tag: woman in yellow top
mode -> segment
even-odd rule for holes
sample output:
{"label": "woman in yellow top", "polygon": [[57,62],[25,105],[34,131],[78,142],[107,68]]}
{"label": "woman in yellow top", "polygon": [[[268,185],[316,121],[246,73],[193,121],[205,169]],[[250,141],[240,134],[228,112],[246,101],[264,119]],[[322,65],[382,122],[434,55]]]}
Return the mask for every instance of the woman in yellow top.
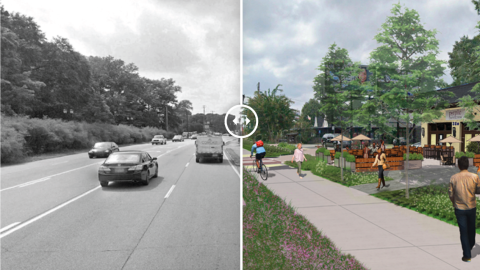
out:
{"label": "woman in yellow top", "polygon": [[378,178],[379,176],[377,190],[381,189],[380,188],[381,183],[383,183],[382,189],[384,187],[388,187],[389,185],[390,184],[386,185],[385,183],[383,165],[384,164],[386,160],[386,156],[384,152],[383,154],[382,148],[379,148],[377,152],[378,153],[376,156],[374,164],[372,165],[372,169],[377,163],[378,165]]}

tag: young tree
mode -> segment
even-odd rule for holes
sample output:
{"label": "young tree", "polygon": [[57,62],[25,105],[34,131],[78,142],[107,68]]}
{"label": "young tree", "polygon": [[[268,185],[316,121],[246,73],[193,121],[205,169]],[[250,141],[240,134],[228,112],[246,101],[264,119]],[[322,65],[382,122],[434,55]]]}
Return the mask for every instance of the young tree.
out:
{"label": "young tree", "polygon": [[[329,50],[317,69],[323,72],[314,78],[314,84],[313,88],[315,93],[315,98],[320,100],[320,112],[326,115],[329,123],[333,125],[341,128],[343,135],[347,127],[353,126],[355,119],[353,111],[353,100],[361,97],[360,93],[363,91],[361,84],[355,75],[360,74],[362,70],[359,63],[352,63],[346,49],[338,47],[334,42],[329,48]],[[341,156],[343,160],[343,140],[341,140]],[[341,178],[343,182],[343,167],[341,167]]]}
{"label": "young tree", "polygon": [[[284,95],[278,95],[277,92],[282,92],[283,90],[278,88],[282,85],[278,84],[273,90],[261,91],[259,89],[255,92],[254,97],[248,98],[247,105],[253,108],[257,114],[262,125],[258,125],[256,134],[261,133],[259,134],[266,135],[268,141],[273,141],[281,131],[290,129],[293,125],[293,121],[295,117],[294,110],[289,107],[294,102]],[[250,110],[246,110],[245,114],[250,119],[255,119],[255,117]]]}
{"label": "young tree", "polygon": [[[406,123],[407,161],[409,158],[410,126],[424,122],[429,122],[440,117],[442,109],[446,107],[448,103],[441,96],[452,94],[448,92],[438,92],[434,89],[443,82],[440,79],[445,68],[441,66],[445,62],[437,59],[438,51],[438,41],[435,37],[436,30],[426,30],[420,22],[420,17],[417,11],[407,8],[403,9],[399,4],[394,4],[392,10],[392,16],[387,17],[386,21],[382,26],[382,31],[375,36],[375,40],[382,45],[371,52],[369,69],[374,73],[373,79],[376,87],[372,93],[373,99],[366,102],[361,111],[362,124],[366,126],[368,121],[379,127],[377,133],[390,135],[392,127],[388,125],[389,119],[403,119]],[[406,176],[406,196],[408,199],[408,162],[406,162],[405,172]]]}

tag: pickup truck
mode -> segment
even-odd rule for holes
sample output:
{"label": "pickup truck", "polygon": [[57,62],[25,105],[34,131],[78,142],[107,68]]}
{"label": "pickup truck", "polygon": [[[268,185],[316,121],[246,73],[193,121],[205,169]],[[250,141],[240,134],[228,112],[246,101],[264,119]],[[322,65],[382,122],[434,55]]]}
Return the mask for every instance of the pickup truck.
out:
{"label": "pickup truck", "polygon": [[216,158],[221,164],[223,161],[223,147],[225,144],[223,141],[222,137],[216,136],[208,135],[206,136],[199,136],[195,142],[196,148],[196,162],[199,163],[201,158]]}
{"label": "pickup truck", "polygon": [[167,139],[162,135],[155,135],[153,139],[151,141],[152,145],[157,144],[155,145],[161,144],[165,144],[167,143]]}

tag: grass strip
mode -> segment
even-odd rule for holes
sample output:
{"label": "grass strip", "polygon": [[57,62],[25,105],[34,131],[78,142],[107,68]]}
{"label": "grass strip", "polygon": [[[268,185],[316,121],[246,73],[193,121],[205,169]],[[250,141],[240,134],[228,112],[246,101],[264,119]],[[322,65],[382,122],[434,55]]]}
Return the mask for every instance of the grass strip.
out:
{"label": "grass strip", "polygon": [[367,269],[350,254],[343,254],[330,239],[323,235],[304,217],[298,214],[292,206],[276,195],[254,177],[255,176],[244,169],[243,174],[243,197],[246,204],[243,208],[243,269]]}
{"label": "grass strip", "polygon": [[[456,226],[458,226],[453,207],[448,195],[448,184],[441,184],[439,185],[431,185],[423,187],[411,188],[409,190],[409,199],[405,198],[405,189],[392,191],[384,191],[377,193],[371,195],[376,197],[417,212]],[[477,207],[476,232],[480,234],[480,199],[477,198]]]}

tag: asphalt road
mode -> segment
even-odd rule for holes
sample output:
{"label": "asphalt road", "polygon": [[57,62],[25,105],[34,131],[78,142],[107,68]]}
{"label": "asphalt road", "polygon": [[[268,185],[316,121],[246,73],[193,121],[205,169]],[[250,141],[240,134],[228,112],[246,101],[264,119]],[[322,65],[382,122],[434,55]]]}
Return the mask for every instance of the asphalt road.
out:
{"label": "asphalt road", "polygon": [[[224,162],[207,161],[200,163],[195,162],[195,147],[193,141],[188,139],[183,142],[169,142],[165,145],[144,144],[120,148],[120,150],[134,149],[148,151],[152,157],[158,157],[159,175],[146,186],[130,183],[110,183],[109,187],[103,188],[99,186],[97,170],[104,158],[89,159],[87,153],[68,156],[1,168],[1,269],[180,269],[240,269],[240,231],[241,227],[240,184],[239,167],[230,162],[230,156],[224,156]],[[228,148],[240,154],[240,148],[233,137],[224,137]]]}

